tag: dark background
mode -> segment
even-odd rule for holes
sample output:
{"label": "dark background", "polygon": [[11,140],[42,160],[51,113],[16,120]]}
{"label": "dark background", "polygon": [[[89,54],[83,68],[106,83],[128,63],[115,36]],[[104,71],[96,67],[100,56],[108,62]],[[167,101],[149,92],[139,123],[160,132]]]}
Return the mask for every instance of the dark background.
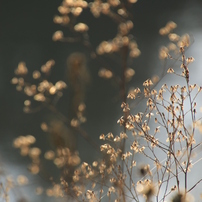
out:
{"label": "dark background", "polygon": [[[51,79],[54,81],[58,79],[65,79],[66,60],[70,53],[77,51],[84,52],[87,58],[89,70],[91,74],[92,80],[88,90],[86,103],[87,107],[87,117],[88,121],[84,126],[85,129],[93,139],[97,141],[100,134],[109,132],[111,131],[115,133],[121,130],[116,123],[121,114],[119,95],[119,89],[113,85],[110,81],[100,79],[97,74],[99,69],[102,64],[91,60],[88,52],[82,46],[52,41],[52,36],[54,32],[63,28],[53,23],[53,16],[58,14],[57,8],[62,1],[50,0],[16,0],[6,1],[1,0],[0,3],[0,152],[1,162],[8,174],[18,175],[26,172],[25,164],[30,161],[21,157],[16,150],[12,148],[12,141],[16,136],[30,134],[37,136],[37,146],[44,148],[48,147],[48,140],[40,130],[40,123],[48,117],[42,113],[29,115],[22,112],[24,96],[15,90],[15,87],[10,84],[10,81],[14,75],[14,71],[20,61],[25,61],[28,68],[29,72],[38,69],[50,59],[54,59],[56,62]],[[192,0],[139,0],[132,9],[134,26],[133,33],[142,53],[140,57],[133,62],[131,67],[137,72],[129,86],[139,86],[146,79],[151,76],[160,72],[162,65],[158,60],[158,50],[161,45],[166,45],[167,39],[159,36],[158,31],[163,26],[170,20],[174,21],[178,24],[177,33],[181,35],[186,32],[190,34],[194,42],[189,51],[196,60],[194,72],[197,72],[194,77],[201,85],[201,72],[200,68],[202,37],[202,1]],[[95,19],[89,14],[85,14],[81,21],[87,22],[90,28],[89,35],[91,41],[94,48],[103,40],[107,40],[113,38],[116,33],[116,26],[106,17]],[[79,150],[81,154],[82,160],[87,161],[95,158],[96,154],[83,139],[79,139]],[[32,201],[29,197],[25,193],[25,197]],[[118,68],[115,65],[111,68]],[[45,201],[43,200],[38,198],[37,200]]]}

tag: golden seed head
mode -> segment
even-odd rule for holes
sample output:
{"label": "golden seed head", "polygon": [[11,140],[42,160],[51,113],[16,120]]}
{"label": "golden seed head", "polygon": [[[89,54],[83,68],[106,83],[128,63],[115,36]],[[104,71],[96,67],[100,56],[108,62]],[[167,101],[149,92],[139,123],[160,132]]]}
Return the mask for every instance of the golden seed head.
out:
{"label": "golden seed head", "polygon": [[28,72],[28,70],[26,66],[25,62],[20,62],[18,65],[17,69],[15,70],[15,74],[18,75],[26,75]]}
{"label": "golden seed head", "polygon": [[39,79],[41,77],[41,73],[40,72],[36,70],[37,71],[34,71],[32,75],[34,79]]}
{"label": "golden seed head", "polygon": [[56,31],[53,35],[52,37],[53,41],[57,41],[61,40],[64,36],[62,31]]}
{"label": "golden seed head", "polygon": [[23,175],[19,175],[17,178],[17,181],[19,185],[24,185],[28,184],[28,178],[27,177]]}
{"label": "golden seed head", "polygon": [[113,74],[111,71],[104,68],[103,68],[99,70],[98,75],[103,78],[108,79],[112,78]]}
{"label": "golden seed head", "polygon": [[45,159],[49,160],[53,160],[55,156],[55,152],[51,150],[46,152],[45,153],[44,155]]}
{"label": "golden seed head", "polygon": [[74,28],[75,31],[83,33],[83,32],[87,32],[89,28],[88,27],[86,24],[82,23],[79,23],[75,25]]}

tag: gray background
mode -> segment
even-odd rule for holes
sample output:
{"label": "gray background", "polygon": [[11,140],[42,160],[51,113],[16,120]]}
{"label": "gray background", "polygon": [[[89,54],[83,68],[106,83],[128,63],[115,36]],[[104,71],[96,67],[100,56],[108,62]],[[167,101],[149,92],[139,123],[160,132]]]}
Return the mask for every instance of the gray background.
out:
{"label": "gray background", "polygon": [[[57,8],[62,1],[50,0],[33,1],[29,0],[10,0],[12,1],[1,0],[0,5],[0,112],[0,158],[5,174],[11,174],[15,176],[23,173],[29,175],[26,169],[29,159],[21,157],[17,150],[12,148],[12,142],[14,138],[20,135],[32,134],[37,137],[37,141],[36,145],[46,150],[49,144],[48,140],[40,130],[40,124],[48,115],[44,112],[40,112],[36,114],[24,114],[22,110],[23,106],[24,96],[16,91],[14,86],[10,85],[10,81],[14,75],[14,70],[20,61],[25,61],[30,72],[41,67],[48,59],[54,59],[56,62],[53,72],[52,81],[60,79],[65,79],[64,73],[66,66],[66,61],[69,54],[76,51],[84,52],[85,48],[81,46],[57,42],[52,42],[52,34],[61,27],[53,23],[53,16],[57,14]],[[133,33],[142,53],[140,57],[133,62],[131,66],[137,72],[129,85],[135,87],[141,85],[144,80],[155,74],[160,74],[163,65],[158,59],[158,50],[161,45],[167,45],[168,39],[158,36],[158,30],[170,20],[174,21],[178,24],[177,33],[182,34],[186,32],[190,34],[194,42],[187,52],[196,59],[193,68],[193,74],[192,79],[202,86],[201,73],[202,54],[201,50],[202,44],[202,1],[192,0],[140,0],[133,6],[134,22]],[[121,130],[116,123],[121,114],[119,95],[119,89],[109,81],[102,80],[98,77],[97,73],[102,64],[96,61],[92,61],[89,56],[89,53],[85,52],[88,62],[88,67],[92,77],[91,84],[88,89],[86,102],[87,108],[87,115],[88,122],[83,126],[90,136],[97,141],[100,134],[110,132],[117,133]],[[116,33],[116,29],[115,25],[104,17],[100,19],[94,19],[90,14],[85,14],[82,21],[88,22],[90,29],[89,35],[93,46],[96,47],[100,41],[113,38]],[[38,184],[44,183],[44,187],[49,184],[40,177],[35,177],[29,176],[30,182],[29,186],[14,189],[12,202],[25,197],[28,201],[45,201],[45,196],[37,198],[29,191]],[[79,150],[83,161],[91,161],[96,158],[96,154],[92,148],[83,139],[79,139]],[[61,109],[66,109],[68,104],[68,93],[67,91],[66,100],[62,102]],[[118,67],[112,63],[115,72],[119,73]]]}

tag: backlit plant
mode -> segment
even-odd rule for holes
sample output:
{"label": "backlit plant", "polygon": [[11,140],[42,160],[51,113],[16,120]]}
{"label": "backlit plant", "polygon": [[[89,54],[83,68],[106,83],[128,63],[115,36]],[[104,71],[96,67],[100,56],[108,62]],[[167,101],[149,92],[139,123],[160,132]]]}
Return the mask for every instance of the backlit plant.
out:
{"label": "backlit plant", "polygon": [[[82,0],[64,0],[58,9],[60,15],[54,16],[54,23],[62,25],[69,35],[67,37],[60,29],[53,34],[53,40],[70,43],[78,43],[86,48],[90,53],[92,60],[105,60],[105,56],[117,56],[120,69],[120,75],[109,65],[99,69],[98,74],[101,78],[114,80],[120,90],[121,108],[124,114],[117,122],[122,131],[118,134],[103,134],[99,136],[100,141],[95,142],[82,127],[82,123],[88,121],[85,116],[86,107],[85,103],[86,91],[90,82],[90,74],[86,66],[87,61],[83,53],[72,53],[68,58],[67,63],[68,87],[65,81],[60,80],[54,83],[48,79],[55,62],[54,60],[47,61],[41,68],[32,73],[32,78],[28,78],[29,73],[25,63],[21,61],[15,71],[15,76],[11,81],[19,92],[23,92],[26,96],[24,103],[24,112],[29,113],[44,109],[48,109],[51,113],[55,114],[57,118],[50,121],[41,123],[41,129],[51,137],[53,148],[43,154],[46,160],[52,160],[60,171],[60,182],[56,183],[52,178],[53,186],[45,191],[48,196],[61,197],[73,201],[155,201],[193,201],[192,190],[202,181],[202,176],[191,186],[188,181],[193,167],[202,159],[196,155],[202,145],[198,137],[202,130],[201,114],[198,105],[202,86],[190,83],[190,67],[195,58],[186,56],[185,53],[191,42],[188,34],[180,36],[173,32],[177,25],[171,21],[159,30],[160,35],[169,37],[170,43],[166,46],[160,47],[159,58],[164,61],[170,60],[172,64],[177,64],[178,68],[164,66],[162,73],[146,80],[141,87],[128,90],[129,83],[136,71],[128,67],[129,61],[138,57],[141,53],[133,35],[133,21],[131,12],[136,0],[127,1],[111,0],[105,2],[97,0],[89,3]],[[80,21],[82,14],[84,10],[92,13],[95,18],[105,15],[114,21],[117,26],[117,33],[113,39],[101,42],[95,50],[91,44],[88,32],[91,28],[85,23]],[[32,146],[37,140],[32,134],[15,138],[13,146],[20,149],[21,155],[30,157],[31,162],[28,168],[32,174],[38,174],[43,167],[41,166],[42,158],[42,152],[40,148]],[[101,155],[92,162],[82,162],[77,147],[77,134],[83,137]],[[67,117],[57,109],[57,103],[63,98],[63,94],[69,90],[70,109]],[[170,78],[176,77],[180,83],[166,84],[159,86],[166,74]],[[20,175],[17,184],[26,184],[28,179]],[[145,108],[141,111],[137,111],[138,102],[145,102]],[[42,193],[42,189],[38,188],[37,193]]]}

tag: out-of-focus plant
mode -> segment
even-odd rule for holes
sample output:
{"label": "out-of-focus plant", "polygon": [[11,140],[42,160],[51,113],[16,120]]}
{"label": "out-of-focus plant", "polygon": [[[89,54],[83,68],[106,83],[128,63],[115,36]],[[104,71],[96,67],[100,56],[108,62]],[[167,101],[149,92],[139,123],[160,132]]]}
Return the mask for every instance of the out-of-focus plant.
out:
{"label": "out-of-focus plant", "polygon": [[[103,67],[98,71],[98,75],[105,79],[113,79],[120,88],[120,96],[123,115],[117,122],[122,128],[121,134],[101,134],[99,139],[105,142],[99,148],[99,143],[94,141],[82,127],[82,123],[86,121],[84,114],[86,107],[85,102],[86,90],[91,79],[84,53],[73,53],[68,57],[66,73],[68,80],[68,89],[66,82],[60,80],[54,83],[49,80],[49,76],[56,61],[51,60],[32,73],[32,78],[28,78],[29,73],[25,63],[21,61],[15,71],[16,76],[10,81],[15,84],[17,90],[24,93],[27,97],[24,102],[24,112],[28,113],[37,111],[46,108],[57,117],[53,120],[41,123],[41,129],[51,136],[53,148],[43,154],[46,160],[52,160],[61,172],[60,183],[53,183],[53,187],[47,190],[47,195],[58,197],[67,197],[67,200],[84,201],[152,201],[165,201],[172,193],[176,193],[171,201],[194,201],[191,192],[202,180],[202,175],[191,187],[188,182],[189,176],[193,166],[200,161],[200,158],[194,160],[194,153],[201,147],[201,142],[196,142],[196,137],[201,131],[202,126],[200,113],[197,113],[198,96],[202,88],[196,84],[191,84],[189,68],[194,60],[193,57],[186,57],[185,52],[190,44],[190,38],[188,34],[180,36],[173,32],[177,25],[171,21],[159,30],[160,35],[168,36],[170,44],[161,48],[159,54],[161,61],[170,60],[179,65],[180,71],[171,67],[164,66],[161,74],[145,81],[142,88],[136,88],[128,91],[128,83],[135,74],[135,70],[128,67],[130,60],[138,57],[141,53],[133,35],[132,9],[136,0],[127,1],[111,0],[105,2],[97,0],[89,3],[82,0],[64,0],[58,9],[60,15],[54,16],[54,22],[64,26],[64,31],[68,31],[69,35],[65,36],[62,30],[56,31],[53,35],[53,41],[82,44],[90,54],[93,59],[105,61],[106,54],[117,59],[120,69],[120,75],[116,74],[110,65]],[[95,51],[88,34],[90,27],[80,20],[84,10],[91,12],[96,19],[104,15],[112,19],[117,26],[117,34],[113,39],[101,42]],[[16,138],[13,145],[20,150],[21,155],[30,157],[31,163],[28,167],[31,173],[38,174],[42,168],[41,149],[33,146],[36,140],[34,136],[29,135]],[[100,152],[100,158],[91,163],[84,162],[80,159],[77,146],[77,135],[82,136],[96,151]],[[56,108],[64,93],[69,90],[70,102],[68,117]],[[159,88],[159,81],[163,79],[166,74],[172,74],[171,76],[177,76],[183,85],[175,84],[170,85],[165,83]],[[135,108],[140,101],[145,101],[146,105],[144,111],[134,114],[130,108]],[[144,164],[137,161],[140,156]]]}

